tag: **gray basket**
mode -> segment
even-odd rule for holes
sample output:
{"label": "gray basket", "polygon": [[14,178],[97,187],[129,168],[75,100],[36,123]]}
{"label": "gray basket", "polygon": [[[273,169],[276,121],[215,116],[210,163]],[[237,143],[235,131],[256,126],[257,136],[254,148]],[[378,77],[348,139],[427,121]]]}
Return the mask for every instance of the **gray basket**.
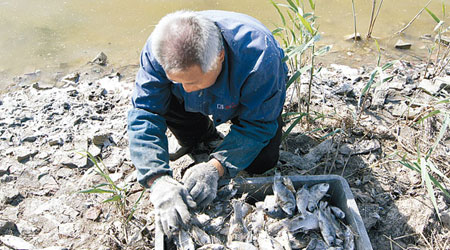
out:
{"label": "gray basket", "polygon": [[[331,204],[338,207],[344,211],[346,215],[346,223],[351,226],[352,230],[356,233],[355,238],[356,250],[373,250],[363,222],[347,181],[343,177],[335,175],[317,175],[315,176],[288,176],[292,181],[296,189],[301,188],[305,183],[308,187],[315,184],[325,182],[330,184],[330,188],[328,192]],[[248,193],[250,197],[256,200],[264,200],[265,195],[273,194],[272,187],[273,177],[256,177],[258,178],[235,179],[236,184],[238,189],[238,193]],[[169,245],[162,232],[156,229],[155,242],[155,249],[160,250],[177,249],[169,243]],[[226,180],[221,181],[220,185],[224,185],[229,182]]]}

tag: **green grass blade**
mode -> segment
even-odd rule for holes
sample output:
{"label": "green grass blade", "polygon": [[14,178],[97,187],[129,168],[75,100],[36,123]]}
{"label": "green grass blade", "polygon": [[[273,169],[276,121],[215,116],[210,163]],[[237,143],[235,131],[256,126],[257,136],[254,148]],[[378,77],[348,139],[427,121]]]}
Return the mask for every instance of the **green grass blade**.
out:
{"label": "green grass blade", "polygon": [[302,15],[298,15],[299,18],[303,25],[312,36],[316,35],[315,34],[315,33],[311,25]]}
{"label": "green grass blade", "polygon": [[284,133],[282,137],[282,141],[284,141],[290,133],[295,126],[300,122],[303,117],[307,115],[306,113],[302,113],[300,116],[295,119],[295,120]]}
{"label": "green grass blade", "polygon": [[121,195],[114,195],[114,196],[110,198],[103,201],[103,203],[112,202],[117,201],[121,199]]}
{"label": "green grass blade", "polygon": [[288,89],[292,83],[296,81],[301,75],[301,72],[300,71],[296,71],[291,77],[286,84],[286,89]]}
{"label": "green grass blade", "polygon": [[435,110],[429,113],[429,114],[422,118],[417,121],[416,120],[416,124],[420,124],[421,123],[428,118],[436,115],[442,112],[439,110]]}
{"label": "green grass blade", "polygon": [[418,172],[419,173],[420,173],[420,169],[417,168],[412,165],[408,162],[404,160],[400,161],[399,162],[399,163],[410,169]]}
{"label": "green grass blade", "polygon": [[329,52],[331,50],[332,46],[333,45],[328,45],[321,47],[321,48],[316,51],[315,50],[314,56],[320,56],[324,54]]}
{"label": "green grass blade", "polygon": [[127,218],[126,223],[128,223],[130,221],[136,210],[137,206],[142,198],[144,193],[147,190],[144,188],[141,193],[139,197],[134,204],[128,217]]}
{"label": "green grass blade", "polygon": [[438,169],[436,167],[434,163],[429,160],[427,161],[427,165],[430,169],[432,171],[438,175],[445,180],[445,181],[450,183],[450,179]]}
{"label": "green grass blade", "polygon": [[309,0],[309,3],[312,10],[315,11],[315,4],[313,0]]}
{"label": "green grass blade", "polygon": [[425,9],[436,22],[436,23],[440,23],[441,20],[431,11],[427,8],[425,8]]}
{"label": "green grass blade", "polygon": [[280,33],[285,29],[283,28],[280,27],[276,28],[276,29],[272,31],[272,35],[276,35]]}
{"label": "green grass blade", "polygon": [[447,113],[444,119],[443,123],[438,136],[436,140],[431,148],[427,154],[426,159],[428,159],[433,151],[434,151],[437,146],[447,130],[447,128],[450,122],[450,117]]}
{"label": "green grass blade", "polygon": [[278,6],[277,3],[276,3],[272,0],[270,0],[270,1],[277,11],[282,21],[283,26],[286,26],[286,21],[284,16]]}
{"label": "green grass blade", "polygon": [[342,132],[343,131],[339,128],[338,128],[333,131],[321,137],[319,140],[322,140],[330,136],[332,136],[338,133]]}
{"label": "green grass blade", "polygon": [[425,183],[426,188],[428,192],[428,195],[431,200],[439,219],[440,219],[440,216],[435,196],[434,191],[430,177],[430,176],[427,171],[427,168],[425,159],[422,158],[420,162],[421,164],[421,171],[422,179]]}
{"label": "green grass blade", "polygon": [[291,1],[293,0],[286,0],[290,6],[291,6],[295,13],[298,13],[298,7]]}
{"label": "green grass blade", "polygon": [[78,191],[78,193],[114,193],[114,191],[112,190],[108,190],[96,188],[91,188],[93,189],[90,189]]}

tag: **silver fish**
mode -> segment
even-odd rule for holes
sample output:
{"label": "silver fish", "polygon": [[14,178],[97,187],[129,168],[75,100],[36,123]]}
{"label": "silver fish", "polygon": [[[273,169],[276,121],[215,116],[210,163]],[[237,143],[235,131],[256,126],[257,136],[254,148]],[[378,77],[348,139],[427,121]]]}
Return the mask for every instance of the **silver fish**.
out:
{"label": "silver fish", "polygon": [[217,192],[216,200],[228,201],[232,199],[236,194],[238,190],[236,187],[235,182],[232,178],[228,184],[220,188]]}
{"label": "silver fish", "polygon": [[305,249],[306,250],[328,250],[329,248],[325,242],[319,239],[315,238],[311,240],[308,245]]}
{"label": "silver fish", "polygon": [[225,250],[226,248],[225,246],[218,244],[207,244],[209,245],[205,245],[202,247],[198,248],[198,250]]}
{"label": "silver fish", "polygon": [[305,184],[303,187],[296,192],[296,202],[297,208],[301,215],[306,215],[308,204],[310,197],[309,198],[310,194]]}
{"label": "silver fish", "polygon": [[280,173],[276,173],[274,177],[273,190],[274,194],[279,205],[282,209],[285,212],[290,216],[292,216],[295,210],[296,204],[294,193],[288,188],[286,186],[283,182],[283,178],[281,177]]}
{"label": "silver fish", "polygon": [[258,248],[253,245],[249,243],[236,241],[231,241],[233,242],[229,242],[227,246],[232,250],[258,250]]}
{"label": "silver fish", "polygon": [[319,227],[319,222],[317,216],[312,213],[308,212],[304,215],[299,215],[291,219],[288,223],[288,227],[289,231],[294,233],[299,232],[303,232],[318,229]]}
{"label": "silver fish", "polygon": [[322,236],[324,240],[329,246],[333,246],[335,245],[336,235],[335,229],[334,227],[328,218],[326,208],[326,203],[322,202],[321,202],[317,211],[318,216],[319,226]]}
{"label": "silver fish", "polygon": [[229,242],[234,241],[238,241],[247,242],[252,239],[250,238],[252,237],[244,222],[243,212],[244,200],[240,199],[239,200],[235,199],[231,201],[233,206],[233,210],[234,212],[231,218],[230,223],[230,227],[228,232],[227,241]]}
{"label": "silver fish", "polygon": [[345,217],[345,213],[339,208],[334,206],[330,206],[331,210],[336,217],[340,219],[344,219]]}
{"label": "silver fish", "polygon": [[211,237],[201,229],[198,227],[194,225],[191,229],[191,233],[192,237],[197,245],[201,246],[209,244],[211,244]]}
{"label": "silver fish", "polygon": [[259,246],[259,249],[264,250],[284,250],[283,246],[277,241],[270,236],[266,231],[262,230],[258,235],[257,241]]}
{"label": "silver fish", "polygon": [[350,227],[345,225],[346,229],[344,232],[344,249],[347,250],[354,250],[355,248],[354,236],[352,231]]}
{"label": "silver fish", "polygon": [[287,215],[283,211],[279,205],[275,196],[276,195],[267,195],[264,200],[264,206],[263,204],[264,210],[264,212],[268,215],[273,218],[280,218],[278,219],[285,218]]}
{"label": "silver fish", "polygon": [[283,176],[283,183],[294,195],[296,192],[296,191],[292,181],[289,177],[285,176]]}
{"label": "silver fish", "polygon": [[256,235],[257,235],[258,232],[264,228],[265,221],[264,214],[263,210],[260,208],[256,208],[255,212],[250,215],[250,220],[249,224],[253,234]]}
{"label": "silver fish", "polygon": [[309,190],[310,197],[309,195],[308,209],[309,211],[313,211],[317,206],[318,202],[323,198],[329,189],[329,184],[327,183],[318,183],[320,184],[313,185]]}
{"label": "silver fish", "polygon": [[284,218],[286,219],[279,220],[267,221],[266,224],[266,229],[268,233],[272,236],[274,236],[278,234],[283,228],[288,230],[289,220],[290,222],[289,218]]}
{"label": "silver fish", "polygon": [[186,231],[182,229],[182,230],[179,231],[178,234],[174,236],[174,243],[176,244],[177,248],[177,249],[184,250],[195,250],[195,245],[188,231]]}
{"label": "silver fish", "polygon": [[277,237],[275,237],[275,241],[276,240],[283,246],[284,250],[292,250],[292,248],[291,246],[289,232],[287,230],[283,230],[279,232]]}

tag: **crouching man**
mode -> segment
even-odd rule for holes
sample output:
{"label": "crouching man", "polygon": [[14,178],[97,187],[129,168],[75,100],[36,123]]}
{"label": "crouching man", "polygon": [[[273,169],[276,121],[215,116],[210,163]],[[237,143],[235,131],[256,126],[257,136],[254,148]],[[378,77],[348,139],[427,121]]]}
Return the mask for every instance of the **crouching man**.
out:
{"label": "crouching man", "polygon": [[[160,20],[144,46],[140,59],[140,68],[136,78],[136,84],[132,99],[133,108],[128,112],[128,130],[131,159],[138,172],[138,181],[145,187],[150,188],[150,199],[154,206],[157,225],[161,227],[166,235],[171,235],[183,224],[189,223],[190,217],[189,208],[206,206],[216,197],[218,178],[233,177],[240,171],[244,169],[250,173],[262,173],[275,166],[278,160],[282,123],[280,114],[284,103],[287,68],[282,61],[283,51],[268,29],[255,19],[243,14],[221,11],[179,11],[167,15]],[[169,161],[191,152],[196,145],[221,139],[215,126],[228,121],[233,122],[230,131],[210,155],[209,161],[197,164],[187,170],[182,180],[182,184],[173,179]],[[178,151],[169,154],[166,133],[168,127],[181,145]],[[212,115],[212,121],[207,115]]]}

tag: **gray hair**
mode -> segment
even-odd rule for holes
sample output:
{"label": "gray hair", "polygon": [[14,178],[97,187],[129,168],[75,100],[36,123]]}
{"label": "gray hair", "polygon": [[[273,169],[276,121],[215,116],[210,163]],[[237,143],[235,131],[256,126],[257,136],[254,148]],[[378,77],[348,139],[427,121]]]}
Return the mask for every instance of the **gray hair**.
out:
{"label": "gray hair", "polygon": [[222,37],[219,28],[210,20],[196,12],[190,11],[177,11],[164,16],[159,22],[153,31],[151,43],[152,53],[166,72],[178,72],[186,69],[194,65],[199,65],[204,73],[208,72],[216,67],[219,53],[223,50],[223,46]]}

